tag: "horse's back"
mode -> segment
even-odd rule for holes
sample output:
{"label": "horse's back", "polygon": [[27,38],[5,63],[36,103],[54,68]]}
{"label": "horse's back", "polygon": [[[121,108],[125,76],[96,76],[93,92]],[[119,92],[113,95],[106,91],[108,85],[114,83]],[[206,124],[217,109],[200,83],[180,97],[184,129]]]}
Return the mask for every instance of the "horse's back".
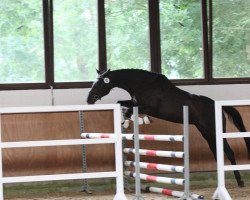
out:
{"label": "horse's back", "polygon": [[[190,120],[191,123],[194,124],[198,121],[207,121],[210,119],[206,115],[212,116],[214,112],[214,101],[208,97],[192,94],[179,88],[172,84],[168,78],[163,75],[159,75],[153,74],[151,78],[146,81],[141,86],[137,91],[136,97],[138,101],[139,105],[143,105],[151,108],[153,112],[155,117],[178,123],[183,123],[183,105],[189,106]],[[209,123],[213,122],[213,118]]]}
{"label": "horse's back", "polygon": [[191,94],[178,88],[173,89],[166,88],[162,100],[159,102],[160,108],[159,108],[162,115],[167,115],[168,120],[175,122],[182,123],[183,119],[183,106],[189,106],[190,123],[195,124],[200,121],[213,125],[214,119],[214,101],[208,97],[195,95],[196,94]]}

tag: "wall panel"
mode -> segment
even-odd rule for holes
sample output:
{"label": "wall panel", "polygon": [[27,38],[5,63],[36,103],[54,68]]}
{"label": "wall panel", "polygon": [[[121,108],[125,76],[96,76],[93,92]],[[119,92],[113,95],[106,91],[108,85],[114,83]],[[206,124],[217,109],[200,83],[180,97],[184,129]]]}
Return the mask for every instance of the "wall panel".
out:
{"label": "wall panel", "polygon": [[[82,168],[82,158],[81,154],[82,150],[81,146],[64,146],[60,147],[43,147],[27,148],[3,149],[3,159],[4,163],[3,167],[5,176],[44,174],[63,173],[72,173],[81,172]],[[36,140],[63,139],[80,139],[79,118],[79,112],[68,112],[66,113],[50,113],[28,114],[12,114],[2,116],[2,141],[8,141]],[[216,170],[216,164],[212,154],[206,142],[202,137],[198,130],[192,125],[190,127],[190,162],[192,171],[207,171]],[[114,145],[110,144],[105,144],[101,145],[86,145],[88,168],[88,172],[99,171],[110,171],[114,169]],[[113,133],[113,114],[109,111],[102,111],[100,112],[84,112],[84,127],[86,132]],[[150,117],[151,124],[140,126],[140,132],[146,134],[182,134],[182,125]],[[170,142],[155,142],[141,141],[141,148],[147,149],[164,150],[182,150],[182,143]],[[243,139],[232,139],[229,141],[235,153],[238,163],[248,163],[245,145]],[[183,165],[183,159],[163,158],[147,158],[142,156],[140,160],[145,161],[169,164],[176,164]],[[250,107],[237,107],[242,114],[247,130],[250,130]],[[231,123],[227,123],[227,131],[237,131]],[[132,122],[126,132],[132,132]],[[128,142],[128,146],[131,146],[131,142]],[[132,160],[132,155],[128,157]]]}

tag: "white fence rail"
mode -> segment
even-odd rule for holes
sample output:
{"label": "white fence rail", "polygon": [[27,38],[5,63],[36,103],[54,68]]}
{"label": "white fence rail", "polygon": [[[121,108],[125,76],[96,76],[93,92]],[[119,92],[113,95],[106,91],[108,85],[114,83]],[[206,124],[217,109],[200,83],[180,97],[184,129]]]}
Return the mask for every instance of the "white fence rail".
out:
{"label": "white fence rail", "polygon": [[[0,199],[3,200],[4,199],[3,192],[3,184],[6,183],[29,182],[44,181],[67,180],[81,179],[102,178],[106,178],[111,177],[116,178],[116,194],[113,200],[127,200],[124,194],[123,177],[122,145],[121,126],[121,112],[119,104],[99,104],[97,105],[85,105],[63,106],[53,106],[31,107],[17,107],[1,108],[0,111]],[[83,173],[61,174],[31,176],[4,177],[3,176],[2,148],[12,148],[35,147],[41,147],[69,145],[78,145],[101,144],[105,144],[108,143],[113,143],[115,146],[115,171],[103,172]],[[96,111],[99,110],[109,110],[113,111],[114,115],[114,132],[117,136],[115,138],[95,139],[84,139],[55,140],[35,141],[7,142],[2,142],[2,134],[5,134],[2,130],[2,123],[1,116],[4,114],[13,114],[32,113],[55,112],[61,112],[84,111]]]}
{"label": "white fence rail", "polygon": [[218,181],[218,185],[216,190],[213,196],[213,199],[230,200],[232,199],[227,190],[225,186],[225,171],[240,170],[250,170],[250,166],[249,164],[239,165],[225,165],[224,162],[224,156],[223,139],[230,138],[239,138],[250,137],[250,132],[225,133],[223,133],[223,126],[222,111],[222,107],[225,106],[249,106],[250,104],[250,100],[232,100],[228,101],[216,101],[215,104],[215,109],[216,131],[216,138],[217,160],[217,165]]}

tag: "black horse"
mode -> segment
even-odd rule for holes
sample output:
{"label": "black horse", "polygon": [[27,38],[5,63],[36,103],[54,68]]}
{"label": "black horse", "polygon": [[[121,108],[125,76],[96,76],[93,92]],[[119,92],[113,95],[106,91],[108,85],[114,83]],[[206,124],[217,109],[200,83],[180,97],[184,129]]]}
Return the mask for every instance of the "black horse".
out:
{"label": "black horse", "polygon": [[[183,105],[189,106],[189,115],[190,123],[195,125],[207,142],[216,160],[216,145],[215,122],[215,115],[214,100],[204,96],[200,96],[193,94],[191,94],[178,88],[170,82],[168,78],[163,75],[142,70],[130,69],[124,69],[112,71],[109,70],[102,73],[98,72],[99,76],[96,82],[94,82],[87,99],[87,104],[93,104],[109,93],[112,88],[117,87],[126,90],[131,96],[131,100],[117,102],[129,109],[125,116],[129,118],[132,113],[132,106],[138,106],[139,113],[177,123],[183,123],[183,115],[182,111]],[[225,132],[226,119],[224,113],[228,115],[231,120],[239,130],[241,132],[246,132],[241,116],[235,108],[228,106],[223,106],[223,126]],[[224,151],[227,157],[234,166],[236,163],[234,153],[225,139],[224,144]],[[244,183],[241,179],[240,173],[237,171],[233,171],[239,187],[243,187]],[[247,148],[249,158],[250,156],[250,138],[244,138]]]}

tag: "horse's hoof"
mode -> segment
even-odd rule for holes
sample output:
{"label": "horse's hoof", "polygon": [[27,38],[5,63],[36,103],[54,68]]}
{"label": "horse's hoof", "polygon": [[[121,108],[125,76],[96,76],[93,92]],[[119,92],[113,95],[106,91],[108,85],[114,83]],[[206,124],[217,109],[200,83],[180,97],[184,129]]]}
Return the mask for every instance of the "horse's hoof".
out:
{"label": "horse's hoof", "polygon": [[[138,118],[138,124],[141,125],[143,124],[143,118],[139,117]],[[130,119],[133,121],[135,121],[135,116],[133,114]]]}
{"label": "horse's hoof", "polygon": [[244,181],[239,181],[238,184],[239,187],[244,187]]}
{"label": "horse's hoof", "polygon": [[125,120],[122,126],[123,126],[123,128],[127,129],[128,128],[130,123],[129,120]]}
{"label": "horse's hoof", "polygon": [[139,117],[138,120],[139,125],[142,125],[144,121],[143,122],[143,118]]}
{"label": "horse's hoof", "polygon": [[148,116],[145,116],[143,119],[144,123],[146,124],[150,124],[150,120],[149,120]]}

